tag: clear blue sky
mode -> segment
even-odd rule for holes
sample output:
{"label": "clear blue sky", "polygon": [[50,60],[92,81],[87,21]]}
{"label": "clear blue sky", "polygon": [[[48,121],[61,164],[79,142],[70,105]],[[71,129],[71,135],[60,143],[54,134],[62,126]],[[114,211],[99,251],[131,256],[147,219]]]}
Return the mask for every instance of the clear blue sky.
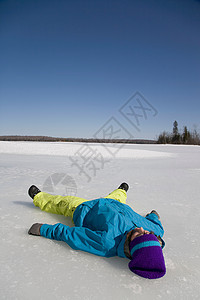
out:
{"label": "clear blue sky", "polygon": [[[90,0],[27,0],[0,0],[0,135],[43,135],[63,137],[91,137],[112,117],[119,121],[135,138],[154,138],[163,130],[171,131],[174,119],[178,121],[180,130],[186,124],[191,130],[195,125],[200,132],[200,1],[190,0]],[[158,112],[155,117],[149,115],[146,120],[141,118],[139,133],[119,112],[119,108],[138,90],[145,98]]]}

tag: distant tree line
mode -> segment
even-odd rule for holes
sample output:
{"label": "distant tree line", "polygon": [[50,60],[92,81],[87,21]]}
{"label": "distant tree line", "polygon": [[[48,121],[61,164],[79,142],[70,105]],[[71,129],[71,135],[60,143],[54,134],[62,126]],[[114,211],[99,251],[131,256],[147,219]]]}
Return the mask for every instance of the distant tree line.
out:
{"label": "distant tree line", "polygon": [[28,136],[12,135],[14,136],[11,135],[7,136],[0,136],[0,140],[3,141],[31,141],[48,142],[58,142],[60,141],[65,142],[69,141],[65,138],[61,138],[45,136]]}
{"label": "distant tree line", "polygon": [[106,139],[86,138],[61,138],[57,137],[41,136],[0,136],[0,141],[28,141],[47,142],[71,142],[90,143],[117,143],[136,144],[155,144],[156,142],[155,140],[139,139]]}
{"label": "distant tree line", "polygon": [[164,131],[160,134],[158,138],[157,143],[162,144],[185,144],[196,145],[200,145],[200,135],[195,128],[193,131],[189,131],[187,127],[188,126],[184,126],[182,131],[180,133],[178,127],[178,122],[176,121],[174,121],[173,125],[173,129],[172,133],[167,133],[169,132]]}

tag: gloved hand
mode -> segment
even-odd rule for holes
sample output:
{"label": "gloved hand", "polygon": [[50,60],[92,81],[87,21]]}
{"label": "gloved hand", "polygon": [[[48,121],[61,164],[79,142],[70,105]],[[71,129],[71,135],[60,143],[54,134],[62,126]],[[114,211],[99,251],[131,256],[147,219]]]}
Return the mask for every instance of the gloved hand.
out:
{"label": "gloved hand", "polygon": [[153,214],[152,213],[157,215],[159,220],[160,220],[160,216],[156,210],[152,210],[151,212],[146,215],[146,218],[149,214]]}
{"label": "gloved hand", "polygon": [[28,234],[33,235],[40,236],[40,229],[43,224],[37,223],[36,223],[32,225],[28,232]]}

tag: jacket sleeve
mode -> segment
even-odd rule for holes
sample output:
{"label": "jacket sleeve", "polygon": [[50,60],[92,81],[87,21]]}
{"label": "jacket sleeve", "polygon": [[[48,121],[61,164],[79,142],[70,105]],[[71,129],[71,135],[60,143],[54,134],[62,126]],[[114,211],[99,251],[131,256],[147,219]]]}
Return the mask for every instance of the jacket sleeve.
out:
{"label": "jacket sleeve", "polygon": [[40,229],[40,232],[41,236],[51,239],[53,239],[66,242],[72,249],[85,251],[96,255],[102,256],[106,256],[107,252],[106,248],[104,244],[103,232],[97,231],[93,231],[87,228],[83,227],[70,227],[66,225],[59,223],[58,223],[54,225],[43,224]]}
{"label": "jacket sleeve", "polygon": [[158,226],[158,232],[160,236],[163,236],[164,232],[164,230],[160,220],[159,220],[157,215],[153,213],[149,213],[151,214],[148,214],[145,218],[153,223]]}
{"label": "jacket sleeve", "polygon": [[147,219],[153,223],[158,226],[157,232],[155,232],[156,235],[160,235],[162,242],[162,248],[166,247],[165,246],[165,242],[162,238],[162,237],[164,234],[164,230],[160,220],[159,220],[157,215],[153,213],[152,213],[148,215],[147,214],[146,219]]}

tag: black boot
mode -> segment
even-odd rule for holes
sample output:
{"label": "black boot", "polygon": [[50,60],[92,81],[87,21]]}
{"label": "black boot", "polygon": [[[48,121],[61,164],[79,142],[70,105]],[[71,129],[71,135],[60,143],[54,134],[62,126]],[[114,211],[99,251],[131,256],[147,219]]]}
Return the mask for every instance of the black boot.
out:
{"label": "black boot", "polygon": [[126,191],[127,192],[129,188],[128,184],[124,182],[124,183],[121,184],[118,188],[118,189],[122,189]]}
{"label": "black boot", "polygon": [[29,195],[33,200],[35,196],[36,195],[40,192],[42,192],[34,185],[33,185],[29,188],[28,193]]}

